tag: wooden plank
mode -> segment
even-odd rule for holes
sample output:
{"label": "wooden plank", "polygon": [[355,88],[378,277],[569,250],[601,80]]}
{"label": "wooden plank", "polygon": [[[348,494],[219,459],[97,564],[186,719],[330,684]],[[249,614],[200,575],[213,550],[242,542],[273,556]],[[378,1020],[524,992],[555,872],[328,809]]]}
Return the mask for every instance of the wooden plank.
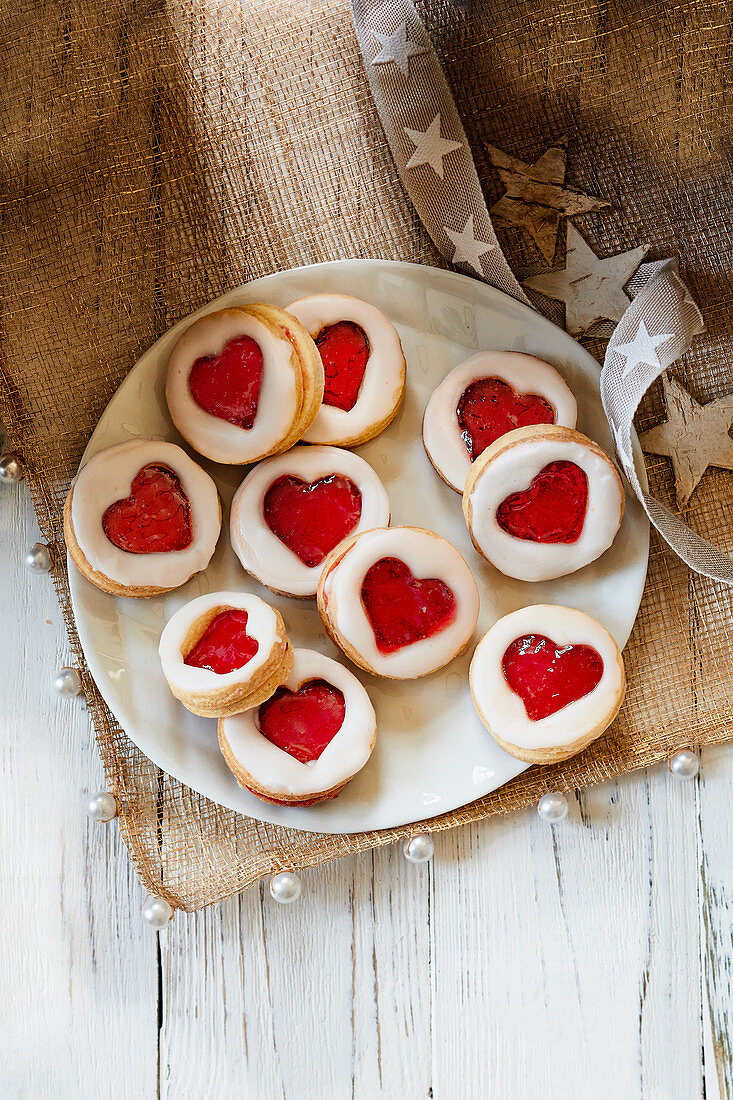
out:
{"label": "wooden plank", "polygon": [[716,746],[703,749],[697,804],[700,853],[700,872],[699,887],[703,972],[702,990],[705,1045],[705,1079],[707,1100],[714,1100],[719,1096],[728,1100],[733,1096],[733,1001],[731,995],[733,982],[733,864],[730,857],[733,846],[733,828],[729,809],[733,798],[733,759],[729,746]]}
{"label": "wooden plank", "polygon": [[435,903],[433,911],[433,1095],[438,1100],[454,1095],[457,1080],[463,1097],[502,1095],[510,1081],[512,1095],[619,1097],[696,1096],[701,1091],[698,942],[695,894],[696,854],[692,789],[673,785],[663,772],[644,777],[639,775],[580,793],[566,821],[551,829],[531,811],[450,833],[440,839],[435,867]]}
{"label": "wooden plank", "polygon": [[161,938],[163,997],[161,1041],[161,1097],[209,1095],[216,1085],[223,1096],[237,1089],[251,1097],[316,1098],[351,1095],[353,1046],[351,877],[347,869],[320,868],[303,874],[304,898],[288,908],[273,901],[265,887],[255,888],[236,899],[193,916],[179,914],[166,936]]}
{"label": "wooden plank", "polygon": [[5,563],[5,583],[0,589],[0,621],[3,625],[3,689],[0,693],[0,771],[4,795],[0,803],[0,895],[4,898],[0,959],[3,993],[0,1009],[0,1095],[38,1098],[82,1095],[93,1089],[106,1096],[123,1080],[128,1096],[155,1096],[157,1067],[157,966],[155,937],[143,926],[140,915],[143,893],[132,871],[115,824],[104,826],[89,823],[83,810],[86,794],[101,787],[103,778],[82,699],[56,700],[51,687],[56,669],[70,660],[50,577],[28,575],[22,568],[22,551],[39,538],[25,486],[0,488],[0,557]]}

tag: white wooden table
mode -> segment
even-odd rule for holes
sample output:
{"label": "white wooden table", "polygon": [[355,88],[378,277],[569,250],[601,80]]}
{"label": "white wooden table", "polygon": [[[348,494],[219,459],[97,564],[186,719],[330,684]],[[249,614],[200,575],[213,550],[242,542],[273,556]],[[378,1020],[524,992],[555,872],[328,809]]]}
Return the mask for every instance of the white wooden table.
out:
{"label": "white wooden table", "polygon": [[101,786],[102,776],[83,700],[57,701],[51,690],[53,672],[70,659],[50,580],[23,572],[22,551],[39,537],[25,486],[0,487],[0,554],[4,563],[0,607],[2,635],[0,858],[0,985],[0,1097],[277,1098],[304,1100],[530,1098],[712,1098],[733,1096],[730,984],[733,965],[733,750],[707,750],[698,782],[676,782],[663,768],[577,793],[566,822],[551,828],[530,811],[439,836],[431,867],[412,867],[396,849],[366,854],[303,875],[303,899],[293,907],[279,907],[261,887],[196,915],[181,914],[157,937],[139,919],[143,896],[115,826],[93,825],[84,816],[85,795]]}

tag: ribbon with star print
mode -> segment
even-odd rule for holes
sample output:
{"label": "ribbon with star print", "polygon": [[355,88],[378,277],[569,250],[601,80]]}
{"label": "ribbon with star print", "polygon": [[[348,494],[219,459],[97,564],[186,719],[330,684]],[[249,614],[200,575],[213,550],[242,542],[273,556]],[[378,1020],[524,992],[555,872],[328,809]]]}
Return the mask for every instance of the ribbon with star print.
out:
{"label": "ribbon with star print", "polygon": [[[432,42],[411,0],[351,0],[354,22],[374,99],[391,151],[407,193],[434,243],[449,261],[527,305],[532,305],[511,269],[499,245],[460,117]],[[690,348],[693,337],[705,330],[701,314],[679,276],[673,260],[644,264],[628,287],[634,297],[611,335],[601,375],[601,397],[625,475],[655,528],[691,569],[713,579],[733,584],[733,560],[702,539],[643,487],[635,468],[632,449],[632,421],[641,399],[653,381]],[[560,217],[601,209],[605,201],[565,188],[563,138],[532,167],[494,149],[507,194],[492,210],[499,226],[516,215],[512,204],[519,204],[543,256],[551,263]],[[588,246],[571,226],[570,243],[580,259]],[[542,207],[543,223],[531,224],[533,203]],[[559,216],[547,224],[548,193]],[[543,291],[543,276],[524,281],[526,286]],[[638,265],[646,249],[640,248],[628,254]],[[580,315],[579,325],[593,319]]]}

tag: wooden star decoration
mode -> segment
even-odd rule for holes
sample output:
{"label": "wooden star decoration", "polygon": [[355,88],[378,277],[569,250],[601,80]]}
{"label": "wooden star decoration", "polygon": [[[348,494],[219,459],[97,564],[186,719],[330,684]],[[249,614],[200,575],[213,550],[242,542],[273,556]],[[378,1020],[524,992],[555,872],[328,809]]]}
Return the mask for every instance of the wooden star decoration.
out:
{"label": "wooden star decoration", "polygon": [[530,165],[493,146],[488,146],[488,154],[506,189],[505,194],[490,210],[495,227],[517,226],[529,233],[547,263],[553,262],[557,245],[560,218],[598,211],[611,205],[605,200],[564,186],[568,137],[564,135],[548,149],[534,164]]}
{"label": "wooden star decoration", "polygon": [[619,321],[631,302],[623,288],[630,280],[645,256],[648,247],[643,246],[603,259],[597,256],[574,226],[569,224],[567,234],[567,261],[564,269],[530,277],[523,282],[524,287],[537,291],[551,298],[565,302],[566,314],[565,327],[570,334],[577,337],[582,336],[603,320]]}
{"label": "wooden star decoration", "polygon": [[684,508],[708,467],[712,466],[733,471],[733,440],[729,433],[733,424],[733,393],[701,406],[673,377],[665,373],[662,377],[663,389],[667,417],[665,421],[640,436],[640,445],[645,452],[670,457],[673,466],[677,504],[680,509]]}

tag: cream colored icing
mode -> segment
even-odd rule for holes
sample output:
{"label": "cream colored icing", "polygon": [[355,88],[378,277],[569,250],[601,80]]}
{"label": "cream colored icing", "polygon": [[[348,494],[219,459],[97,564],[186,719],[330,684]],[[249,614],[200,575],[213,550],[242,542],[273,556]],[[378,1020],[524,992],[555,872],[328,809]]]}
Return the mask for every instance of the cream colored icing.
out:
{"label": "cream colored icing", "polygon": [[[614,713],[624,684],[624,672],[617,645],[607,630],[593,618],[578,610],[552,605],[535,605],[522,608],[498,620],[478,644],[471,662],[469,677],[472,693],[479,710],[484,714],[493,732],[507,744],[531,750],[554,749],[573,744],[587,735]],[[502,661],[508,647],[517,639],[528,634],[542,634],[558,645],[586,645],[596,649],[604,663],[600,681],[590,693],[542,719],[534,721],[528,717],[523,701],[509,686],[503,674]]]}
{"label": "cream colored icing", "polygon": [[[202,595],[185,604],[169,620],[160,636],[159,655],[166,680],[184,692],[203,692],[233,685],[243,685],[254,681],[269,658],[275,645],[284,640],[279,631],[276,613],[266,602],[254,595],[242,592],[222,591]],[[217,674],[208,669],[186,665],[181,647],[191,627],[211,610],[218,607],[223,610],[242,609],[247,612],[247,634],[257,640],[259,648],[252,658],[241,668],[225,674]]]}
{"label": "cream colored icing", "polygon": [[[289,435],[298,411],[299,401],[295,362],[295,352],[288,338],[275,335],[260,319],[233,307],[201,318],[185,331],[174,346],[168,362],[166,380],[166,401],[175,426],[194,449],[214,461],[232,464],[245,464],[259,459]],[[193,400],[188,383],[188,374],[198,358],[219,354],[228,342],[242,336],[249,336],[259,345],[263,358],[263,371],[256,415],[251,429],[245,429],[208,413]]]}
{"label": "cream colored icing", "polygon": [[323,564],[309,568],[267,527],[263,511],[265,494],[274,481],[282,476],[293,475],[307,482],[336,473],[348,477],[362,493],[362,510],[359,522],[353,532],[388,525],[390,516],[389,498],[379,477],[366,461],[350,451],[328,446],[297,446],[284,454],[261,461],[246,477],[235,494],[231,507],[230,534],[232,545],[244,569],[268,587],[300,597],[315,596]]}
{"label": "cream colored icing", "polygon": [[[524,581],[540,581],[558,577],[574,572],[596,559],[611,545],[620,525],[623,503],[622,489],[612,461],[580,443],[549,438],[528,440],[503,451],[488,463],[477,479],[470,494],[472,513],[471,533],[482,554],[505,575]],[[549,463],[560,460],[571,461],[585,471],[588,481],[587,511],[581,534],[575,543],[539,543],[514,537],[500,527],[496,518],[497,508],[510,494],[527,489],[534,478]]]}
{"label": "cream colored icing", "polygon": [[367,302],[348,296],[325,294],[299,299],[285,308],[297,318],[314,339],[325,327],[341,321],[350,321],[360,326],[366,334],[370,345],[370,352],[360,392],[354,407],[347,411],[323,404],[303,438],[305,442],[320,444],[338,444],[365,434],[376,424],[389,417],[401,400],[404,381],[404,358],[399,337],[394,326],[383,313]]}
{"label": "cream colored icing", "polygon": [[458,403],[462,395],[471,383],[483,378],[498,378],[508,383],[519,394],[533,393],[545,398],[555,409],[555,424],[575,429],[577,418],[577,406],[573,394],[556,369],[549,364],[530,355],[514,352],[487,351],[476,354],[452,370],[432,393],[425,410],[423,425],[423,442],[429,457],[441,476],[458,492],[462,492],[471,464],[461,432],[456,413]]}
{"label": "cream colored icing", "polygon": [[[430,531],[405,526],[364,532],[325,579],[324,592],[339,632],[379,675],[408,679],[425,675],[443,666],[466,645],[475,627],[479,609],[478,588],[466,562],[451,543]],[[452,589],[456,603],[456,613],[453,621],[440,632],[389,654],[380,653],[376,645],[374,633],[361,599],[362,583],[367,572],[374,563],[385,557],[396,557],[405,563],[416,578],[438,578]]]}
{"label": "cream colored icing", "polygon": [[[149,587],[172,588],[183,584],[194,574],[207,566],[216,546],[221,526],[218,495],[215,484],[209,475],[179,447],[167,442],[139,439],[112,446],[94,455],[76,475],[72,499],[71,514],[75,537],[90,566],[119,584],[129,587]],[[141,468],[151,463],[169,467],[179,478],[190,505],[192,542],[186,549],[162,553],[134,554],[118,548],[106,537],[102,525],[103,514],[112,503],[129,496],[132,481]]]}
{"label": "cream colored icing", "polygon": [[222,731],[234,756],[260,787],[276,797],[303,797],[328,791],[344,783],[364,767],[370,757],[376,734],[376,716],[367,692],[357,678],[340,663],[313,650],[294,649],[294,668],[284,686],[291,691],[296,691],[308,680],[323,679],[344,694],[345,716],[341,727],[316,761],[302,763],[264,737],[258,727],[259,707],[222,720]]}

